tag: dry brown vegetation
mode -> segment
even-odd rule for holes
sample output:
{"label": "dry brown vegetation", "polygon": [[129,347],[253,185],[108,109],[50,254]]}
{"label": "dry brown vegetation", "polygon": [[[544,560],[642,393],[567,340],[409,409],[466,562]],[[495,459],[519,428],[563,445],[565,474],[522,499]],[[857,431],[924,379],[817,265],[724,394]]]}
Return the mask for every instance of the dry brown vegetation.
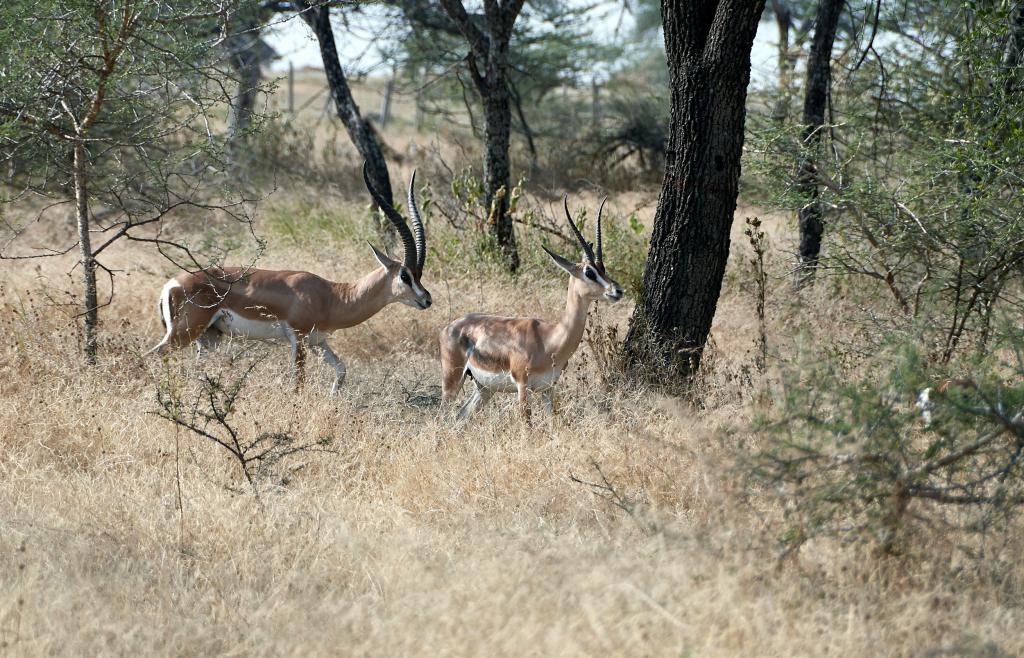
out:
{"label": "dry brown vegetation", "polygon": [[[741,219],[753,211],[741,207],[711,353],[695,405],[619,384],[605,385],[598,371],[600,341],[582,346],[561,386],[559,416],[524,424],[512,407],[514,396],[499,397],[464,430],[437,412],[436,331],[453,316],[473,310],[557,315],[566,291],[564,278],[537,258],[519,279],[476,275],[472,262],[429,256],[424,280],[436,302],[427,313],[396,306],[330,341],[350,368],[340,396],[327,398],[328,372],[318,363],[306,391],[291,392],[286,348],[234,344],[198,364],[187,350],[166,362],[141,356],[161,335],[154,302],[172,267],[151,253],[123,245],[110,263],[123,269],[114,303],[102,311],[100,364],[83,370],[69,293],[72,259],[0,263],[0,654],[620,656],[703,655],[1011,656],[1024,654],[1018,558],[1002,580],[958,556],[955,536],[904,558],[878,558],[866,547],[816,541],[781,562],[775,541],[782,505],[734,471],[736,459],[760,440],[749,429],[762,383],[753,373],[756,321]],[[157,417],[156,388],[165,384],[190,392],[201,369],[229,378],[262,356],[239,409],[238,426],[247,432],[286,430],[305,441],[331,436],[333,453],[291,456],[263,475],[257,500],[227,453]],[[842,318],[863,300],[845,298],[824,282],[806,294],[801,306],[784,285],[782,246],[791,243],[785,217],[765,218],[773,246],[768,311],[771,352],[777,360],[851,340],[855,333]],[[292,239],[264,233],[270,242],[261,267],[310,269],[329,278],[347,280],[374,266],[368,249],[356,239]],[[318,212],[365,218],[362,199],[308,198],[305,192],[283,189],[266,201],[263,214]],[[631,310],[629,301],[595,311],[591,326],[623,330]],[[430,229],[433,249],[460,239],[437,222]],[[804,323],[826,339],[810,346],[799,329]],[[614,199],[618,222],[638,199]],[[1024,537],[1017,526],[1004,541],[1011,550]],[[574,478],[614,487],[614,493],[575,482]],[[615,273],[615,245],[606,256]]]}

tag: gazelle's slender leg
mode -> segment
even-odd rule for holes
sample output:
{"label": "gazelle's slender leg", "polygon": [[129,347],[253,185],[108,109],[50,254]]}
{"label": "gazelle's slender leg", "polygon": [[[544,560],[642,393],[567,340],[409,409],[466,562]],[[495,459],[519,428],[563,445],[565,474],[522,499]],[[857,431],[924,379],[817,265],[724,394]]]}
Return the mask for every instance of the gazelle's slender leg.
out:
{"label": "gazelle's slender leg", "polygon": [[345,363],[333,352],[325,340],[321,339],[316,345],[321,351],[321,355],[325,362],[333,368],[335,372],[335,376],[330,393],[332,396],[336,394],[339,387],[343,384],[347,371]]}
{"label": "gazelle's slender leg", "polygon": [[523,377],[523,381],[518,381],[516,382],[518,394],[518,399],[520,404],[523,417],[527,422],[530,422],[531,416],[531,411],[528,396],[527,380]]}
{"label": "gazelle's slender leg", "polygon": [[285,326],[284,331],[291,345],[292,363],[292,372],[296,393],[304,386],[306,353],[306,337],[300,335],[289,327]]}
{"label": "gazelle's slender leg", "polygon": [[207,353],[217,348],[221,341],[223,334],[219,331],[215,329],[208,329],[196,339],[196,347],[197,345],[196,356],[197,360],[203,359]]}
{"label": "gazelle's slender leg", "polygon": [[542,392],[542,401],[545,409],[548,414],[553,417],[556,413],[555,394],[555,387],[551,386]]}
{"label": "gazelle's slender leg", "polygon": [[297,392],[304,387],[305,379],[305,374],[306,356],[307,352],[305,342],[301,340],[296,342],[295,359],[295,388]]}
{"label": "gazelle's slender leg", "polygon": [[474,393],[460,409],[457,416],[460,421],[466,420],[480,408],[486,404],[492,396],[492,391],[482,387],[474,381]]}
{"label": "gazelle's slender leg", "polygon": [[468,360],[472,355],[472,347],[465,351],[459,350],[460,335],[449,326],[440,332],[440,345],[442,380],[442,402],[452,402],[461,389],[466,376]]}

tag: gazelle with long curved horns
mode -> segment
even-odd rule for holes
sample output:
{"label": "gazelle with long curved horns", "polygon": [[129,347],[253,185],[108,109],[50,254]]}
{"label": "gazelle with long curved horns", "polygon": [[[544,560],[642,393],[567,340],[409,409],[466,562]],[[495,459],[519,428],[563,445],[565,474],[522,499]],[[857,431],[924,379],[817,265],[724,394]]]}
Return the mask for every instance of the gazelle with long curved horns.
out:
{"label": "gazelle with long curved horns", "polygon": [[583,252],[582,262],[574,263],[543,247],[554,262],[570,276],[566,306],[561,319],[554,323],[534,318],[470,314],[454,321],[442,330],[440,336],[443,400],[449,402],[455,398],[467,376],[473,380],[476,390],[459,411],[458,418],[463,421],[486,403],[496,391],[517,391],[524,416],[530,417],[528,391],[539,391],[548,410],[553,411],[554,386],[582,339],[590,302],[602,299],[615,303],[622,298],[623,290],[606,272],[603,256],[601,222],[604,200],[599,208],[595,232],[595,245],[588,244],[570,215],[567,198],[563,199],[568,223]]}
{"label": "gazelle with long curved horns", "polygon": [[303,384],[307,345],[318,348],[335,373],[331,394],[336,393],[346,374],[346,368],[325,340],[331,332],[360,324],[394,301],[426,310],[432,304],[431,295],[420,282],[426,254],[424,227],[415,200],[415,171],[409,181],[408,200],[412,231],[404,219],[372,186],[364,164],[363,177],[370,194],[394,226],[403,242],[405,258],[400,262],[392,259],[371,244],[370,249],[381,266],[353,283],[333,282],[308,272],[213,267],[193,273],[185,272],[164,284],[158,307],[166,330],[163,340],[150,351],[162,354],[196,341],[202,347],[211,347],[223,336],[286,341],[291,345],[296,388]]}

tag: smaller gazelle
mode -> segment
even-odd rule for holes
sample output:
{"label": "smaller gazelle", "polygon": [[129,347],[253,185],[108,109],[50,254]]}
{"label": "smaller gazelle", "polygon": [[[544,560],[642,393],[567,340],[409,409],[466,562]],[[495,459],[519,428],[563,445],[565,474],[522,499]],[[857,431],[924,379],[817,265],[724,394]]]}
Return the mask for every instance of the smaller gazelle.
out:
{"label": "smaller gazelle", "polygon": [[495,391],[517,391],[523,414],[527,418],[531,417],[527,391],[539,391],[549,412],[554,412],[554,385],[582,340],[590,303],[600,299],[616,302],[622,298],[623,290],[606,272],[603,256],[601,225],[602,201],[596,224],[594,245],[587,243],[572,219],[566,197],[563,201],[568,222],[583,251],[582,262],[575,264],[544,247],[555,264],[570,275],[566,307],[561,319],[555,323],[533,318],[469,314],[452,322],[440,332],[443,400],[449,403],[457,395],[467,375],[473,380],[476,390],[458,412],[458,419],[465,420],[489,400]]}
{"label": "smaller gazelle", "polygon": [[213,347],[223,335],[262,340],[283,340],[291,344],[296,389],[303,383],[306,345],[318,348],[324,359],[336,371],[331,393],[335,394],[346,376],[346,367],[325,341],[331,332],[360,324],[394,301],[420,309],[431,307],[431,295],[420,283],[426,253],[424,229],[415,201],[415,171],[410,179],[408,198],[412,231],[401,216],[371,184],[364,164],[363,173],[364,181],[372,197],[394,226],[404,244],[404,261],[393,260],[372,245],[371,249],[380,266],[354,283],[332,282],[308,272],[213,267],[193,273],[185,272],[165,283],[158,306],[166,331],[164,338],[150,351],[161,354],[196,341],[202,347]]}

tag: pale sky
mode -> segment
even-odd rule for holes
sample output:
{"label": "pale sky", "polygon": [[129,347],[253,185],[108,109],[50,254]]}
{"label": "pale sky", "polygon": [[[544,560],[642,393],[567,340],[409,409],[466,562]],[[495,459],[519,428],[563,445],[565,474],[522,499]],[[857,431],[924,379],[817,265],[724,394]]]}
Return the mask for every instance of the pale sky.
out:
{"label": "pale sky", "polygon": [[[380,33],[385,26],[383,7],[371,4],[346,27],[341,22],[336,13],[333,19],[336,40],[342,65],[350,75],[357,73],[383,73],[381,49],[386,50],[393,41]],[[296,69],[307,67],[322,68],[318,46],[310,30],[302,20],[292,15],[280,17],[267,33],[266,39],[281,57],[270,66],[275,71],[286,71],[290,61]],[[774,77],[776,66],[777,31],[774,22],[767,20],[760,23],[751,56],[752,64],[751,85],[759,88]],[[632,22],[631,17],[605,7],[590,11],[595,36],[614,40],[616,28],[627,31]]]}

